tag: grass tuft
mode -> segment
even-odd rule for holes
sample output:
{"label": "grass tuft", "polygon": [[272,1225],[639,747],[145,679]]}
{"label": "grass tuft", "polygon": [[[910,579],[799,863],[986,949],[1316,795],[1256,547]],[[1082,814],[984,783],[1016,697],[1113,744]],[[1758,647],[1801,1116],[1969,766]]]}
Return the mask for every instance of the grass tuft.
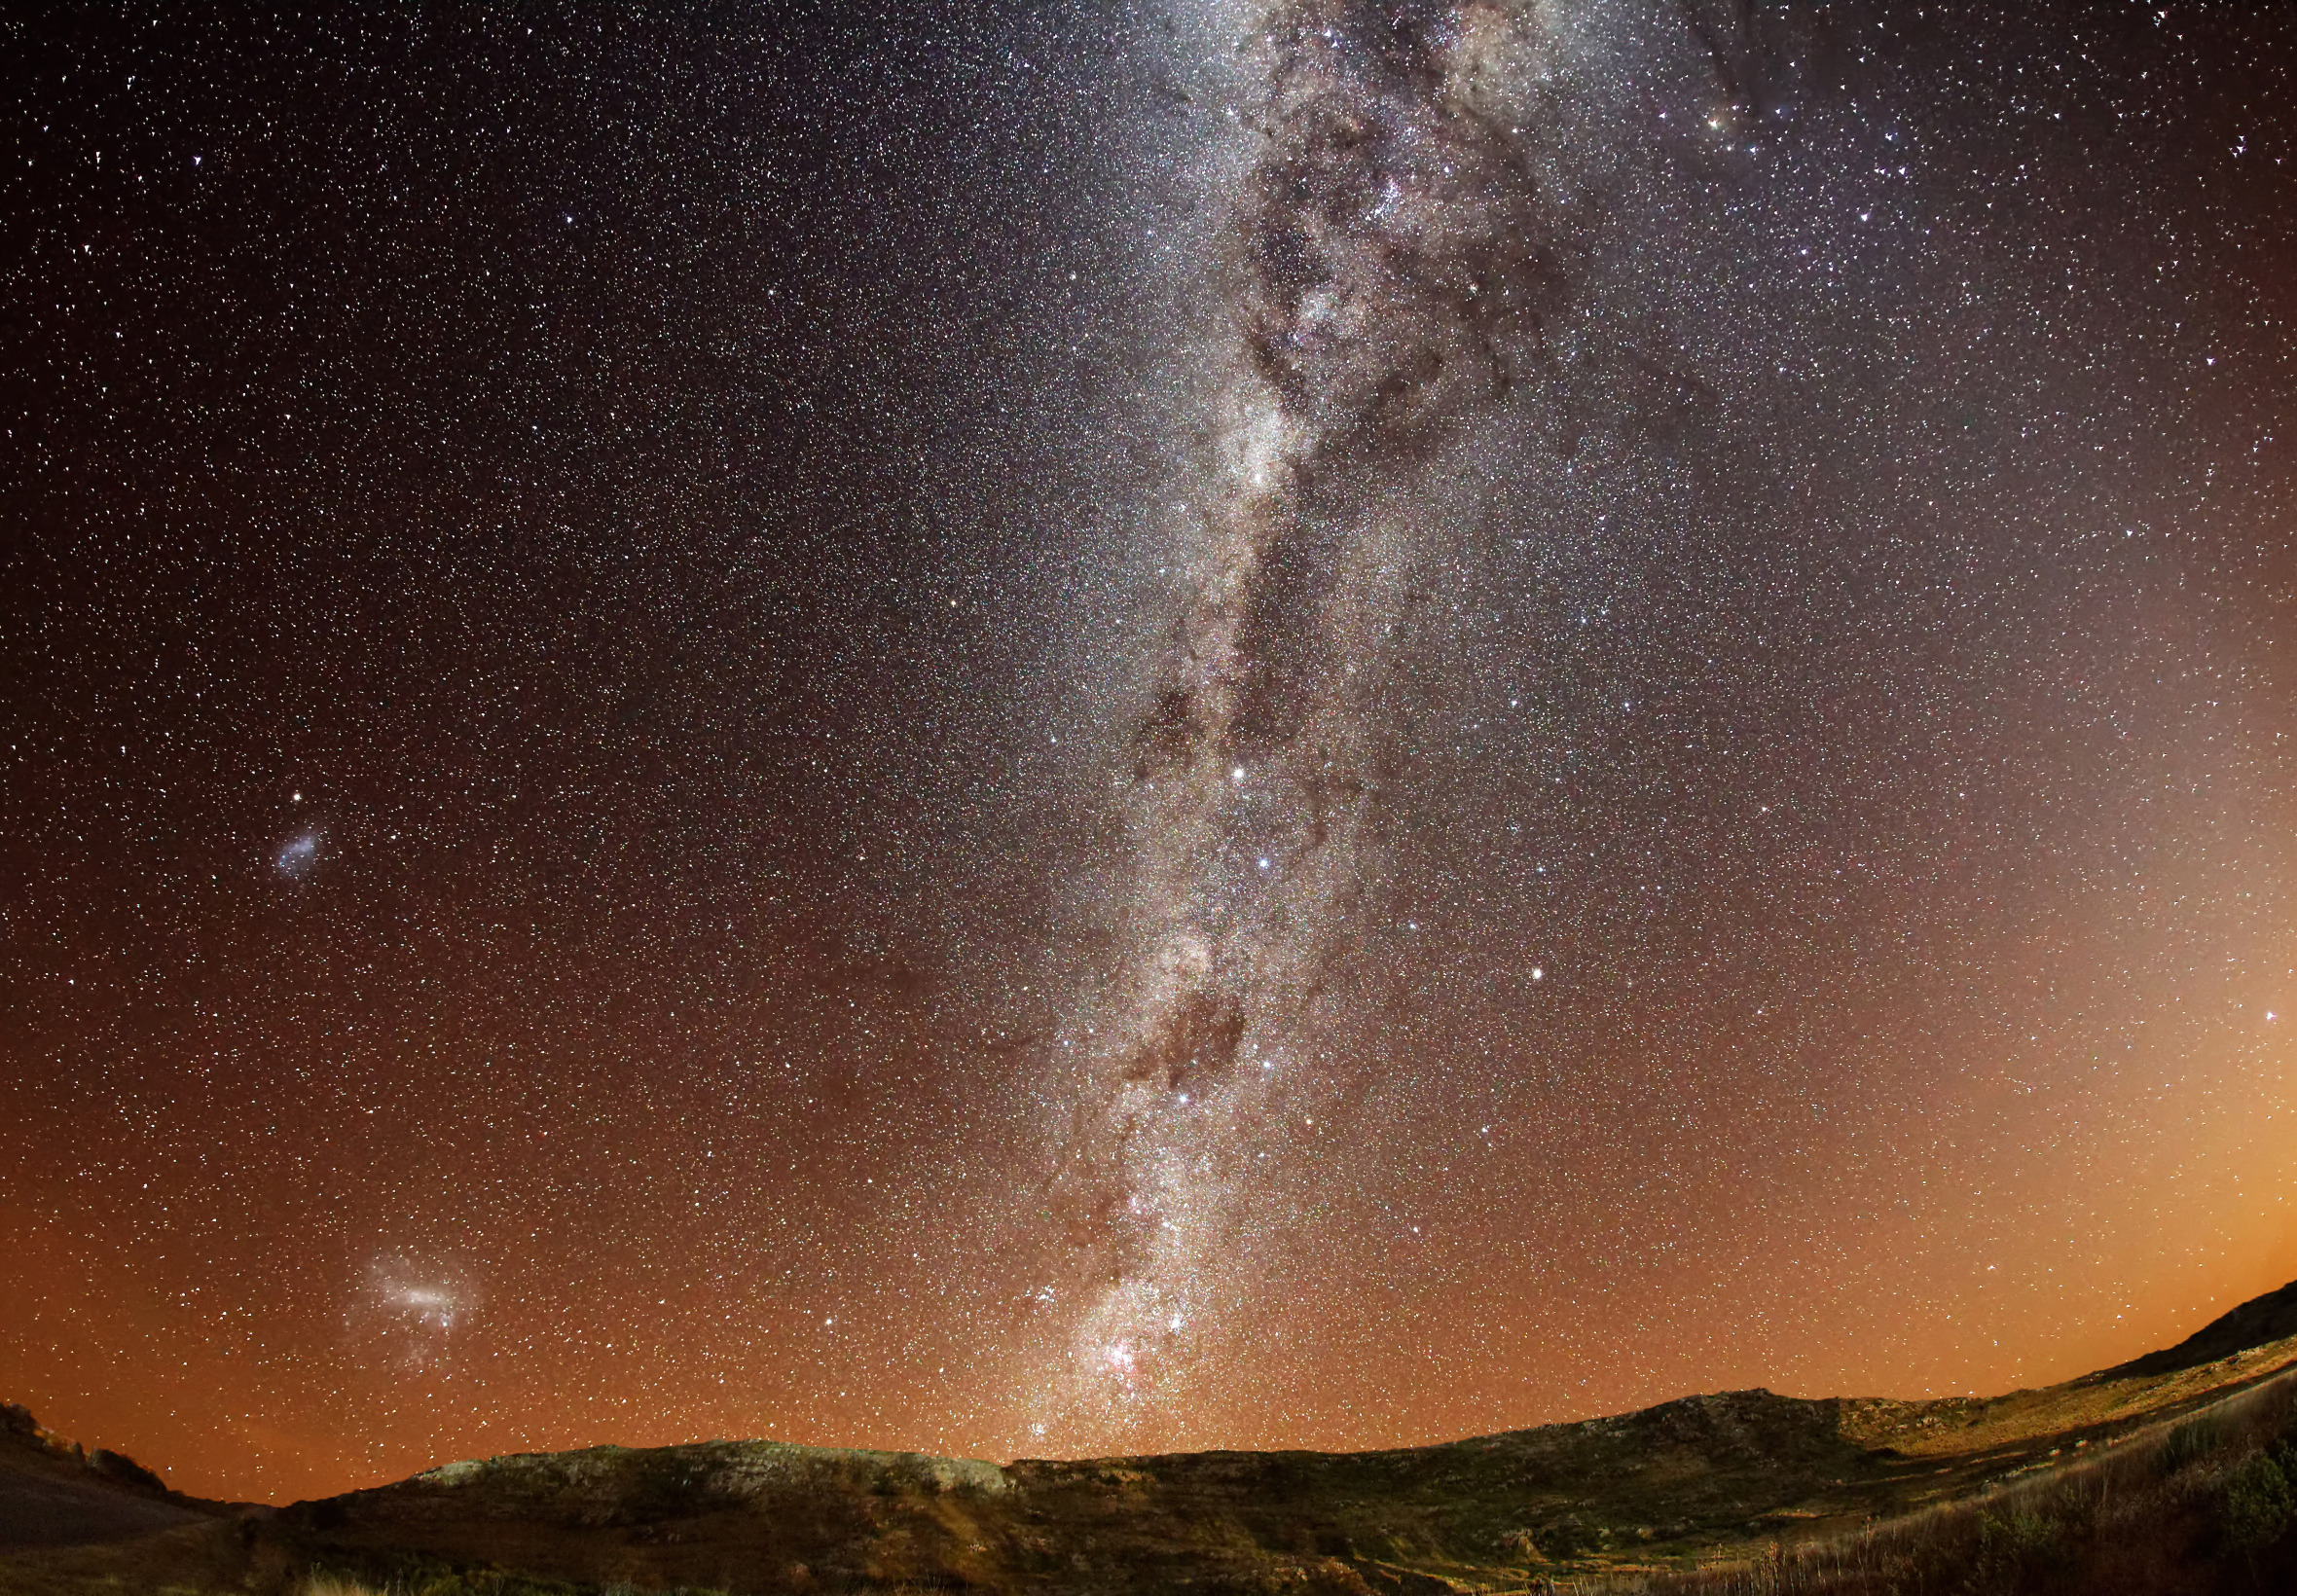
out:
{"label": "grass tuft", "polygon": [[328,1572],[313,1572],[305,1578],[299,1596],[399,1596],[387,1587],[373,1585],[362,1580]]}

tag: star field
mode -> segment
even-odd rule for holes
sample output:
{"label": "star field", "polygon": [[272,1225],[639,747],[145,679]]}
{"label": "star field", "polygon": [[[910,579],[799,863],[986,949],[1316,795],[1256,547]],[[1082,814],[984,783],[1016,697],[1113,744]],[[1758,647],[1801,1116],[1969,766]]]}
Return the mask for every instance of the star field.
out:
{"label": "star field", "polygon": [[10,22],[0,160],[0,1393],[201,1493],[290,1501],[507,1450],[742,1435],[997,1457],[1437,1440],[1730,1388],[1909,1396],[2041,1384],[2133,1356],[2297,1273],[2290,1016],[2297,1013],[2297,564],[2294,27],[2265,9],[2199,4],[1963,8],[1209,0],[1203,5],[613,14],[59,15]]}

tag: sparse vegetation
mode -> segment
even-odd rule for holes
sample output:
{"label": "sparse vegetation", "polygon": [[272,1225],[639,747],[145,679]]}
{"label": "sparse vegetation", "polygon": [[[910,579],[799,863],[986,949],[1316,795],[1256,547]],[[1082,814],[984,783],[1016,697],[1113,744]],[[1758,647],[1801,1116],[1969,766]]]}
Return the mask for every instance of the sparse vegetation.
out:
{"label": "sparse vegetation", "polygon": [[536,1579],[498,1571],[460,1571],[424,1566],[382,1579],[316,1569],[306,1575],[291,1596],[730,1596],[726,1590],[701,1587],[643,1585],[628,1579],[612,1579],[597,1584]]}

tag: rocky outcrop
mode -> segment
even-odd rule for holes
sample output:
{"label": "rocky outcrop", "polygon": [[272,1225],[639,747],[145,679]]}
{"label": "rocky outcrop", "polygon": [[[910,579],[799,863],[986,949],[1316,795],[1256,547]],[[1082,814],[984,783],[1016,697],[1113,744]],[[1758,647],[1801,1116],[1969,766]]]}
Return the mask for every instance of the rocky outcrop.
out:
{"label": "rocky outcrop", "polygon": [[204,1517],[211,1505],[196,1504],[168,1491],[162,1477],[125,1455],[99,1448],[91,1452],[41,1427],[29,1409],[17,1403],[0,1404],[0,1549],[66,1545],[122,1539],[180,1525]]}

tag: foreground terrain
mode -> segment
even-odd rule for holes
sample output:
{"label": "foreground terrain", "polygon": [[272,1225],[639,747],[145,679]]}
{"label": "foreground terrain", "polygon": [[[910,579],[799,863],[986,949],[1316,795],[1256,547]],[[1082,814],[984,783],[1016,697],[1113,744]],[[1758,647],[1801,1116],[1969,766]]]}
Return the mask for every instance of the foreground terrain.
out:
{"label": "foreground terrain", "polygon": [[450,1464],[397,1484],[275,1510],[187,1500],[125,1458],[77,1452],[12,1407],[0,1438],[0,1593],[175,1590],[281,1596],[364,1591],[524,1593],[679,1588],[732,1592],[934,1589],[1087,1592],[1805,1591],[2297,1591],[2297,1284],[2229,1313],[2181,1346],[2056,1387],[1982,1400],[1798,1399],[1757,1390],[1687,1398],[1636,1413],[1411,1449],[1358,1454],[1233,1453],[1007,1464],[745,1441],[537,1454]]}

